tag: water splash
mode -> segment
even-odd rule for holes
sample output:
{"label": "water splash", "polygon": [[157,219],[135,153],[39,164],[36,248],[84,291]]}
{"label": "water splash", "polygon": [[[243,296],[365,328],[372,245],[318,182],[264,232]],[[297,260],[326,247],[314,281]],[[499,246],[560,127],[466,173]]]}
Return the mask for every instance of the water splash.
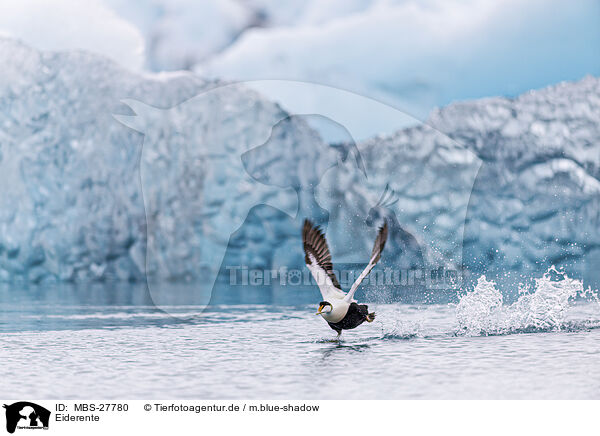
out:
{"label": "water splash", "polygon": [[548,331],[561,330],[565,325],[565,315],[575,297],[598,300],[597,293],[588,289],[584,291],[582,282],[568,277],[565,273],[557,270],[553,265],[541,278],[536,279],[533,291],[525,289],[520,290],[521,295],[515,303],[507,306],[503,305],[502,293],[498,290],[495,283],[487,280],[485,276],[480,277],[474,290],[461,297],[456,309],[456,316],[460,332],[466,335],[488,335],[532,331]]}
{"label": "water splash", "polygon": [[498,310],[502,307],[503,299],[502,295],[496,287],[495,282],[487,280],[485,276],[480,276],[474,291],[468,293],[461,298],[456,309],[456,315],[458,323],[462,331],[468,335],[478,335],[484,332],[492,330],[497,321]]}

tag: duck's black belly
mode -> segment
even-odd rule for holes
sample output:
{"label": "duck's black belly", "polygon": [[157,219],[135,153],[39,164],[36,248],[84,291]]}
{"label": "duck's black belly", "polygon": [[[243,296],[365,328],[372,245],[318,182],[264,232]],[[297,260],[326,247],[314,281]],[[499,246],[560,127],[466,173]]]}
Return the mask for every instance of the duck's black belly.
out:
{"label": "duck's black belly", "polygon": [[335,323],[328,322],[329,326],[333,329],[339,334],[342,330],[354,329],[366,321],[368,313],[368,305],[358,305],[356,302],[351,303],[347,313],[344,318],[340,321]]}

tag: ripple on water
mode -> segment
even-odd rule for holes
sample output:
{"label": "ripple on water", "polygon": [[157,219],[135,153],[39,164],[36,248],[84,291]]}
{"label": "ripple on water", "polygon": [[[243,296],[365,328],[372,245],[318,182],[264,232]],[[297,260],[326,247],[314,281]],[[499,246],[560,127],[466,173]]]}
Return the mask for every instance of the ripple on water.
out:
{"label": "ripple on water", "polygon": [[[65,398],[245,398],[600,398],[600,306],[596,301],[586,302],[574,299],[582,290],[579,281],[548,275],[537,282],[535,288],[511,305],[498,304],[498,291],[492,281],[480,282],[476,288],[461,299],[457,306],[435,305],[372,304],[378,319],[354,330],[344,332],[340,341],[323,320],[314,316],[313,306],[221,305],[202,311],[192,306],[172,306],[168,314],[148,306],[32,306],[19,309],[18,316],[4,308],[0,314],[2,360],[4,375],[0,397]],[[44,374],[43,383],[30,383],[22,376],[31,372],[31,362],[35,360],[37,373]]]}

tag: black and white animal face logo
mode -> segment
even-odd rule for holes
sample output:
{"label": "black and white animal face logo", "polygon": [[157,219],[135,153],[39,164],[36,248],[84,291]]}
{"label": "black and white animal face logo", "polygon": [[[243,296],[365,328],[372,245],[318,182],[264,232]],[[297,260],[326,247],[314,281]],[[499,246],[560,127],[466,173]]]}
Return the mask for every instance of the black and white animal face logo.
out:
{"label": "black and white animal face logo", "polygon": [[51,412],[45,408],[34,403],[22,401],[23,402],[17,402],[10,405],[2,405],[6,410],[6,429],[8,433],[14,433],[16,429],[48,429]]}

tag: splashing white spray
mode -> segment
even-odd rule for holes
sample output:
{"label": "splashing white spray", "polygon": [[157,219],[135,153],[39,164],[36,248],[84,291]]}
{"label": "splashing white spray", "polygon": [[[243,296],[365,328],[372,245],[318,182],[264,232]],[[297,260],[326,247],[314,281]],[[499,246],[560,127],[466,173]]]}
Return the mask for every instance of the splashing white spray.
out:
{"label": "splashing white spray", "polygon": [[492,329],[495,324],[497,314],[503,303],[503,298],[501,293],[497,290],[495,282],[487,280],[485,276],[480,276],[474,291],[468,293],[461,298],[456,310],[457,321],[461,329],[468,335],[479,335]]}
{"label": "splashing white spray", "polygon": [[536,279],[534,292],[525,293],[514,303],[508,306],[502,306],[502,295],[493,281],[488,281],[485,276],[480,277],[474,290],[461,297],[456,309],[457,322],[461,331],[466,335],[499,334],[530,330],[560,330],[565,318],[565,314],[572,299],[578,295],[586,297],[581,281],[569,277],[552,266],[541,278]]}

